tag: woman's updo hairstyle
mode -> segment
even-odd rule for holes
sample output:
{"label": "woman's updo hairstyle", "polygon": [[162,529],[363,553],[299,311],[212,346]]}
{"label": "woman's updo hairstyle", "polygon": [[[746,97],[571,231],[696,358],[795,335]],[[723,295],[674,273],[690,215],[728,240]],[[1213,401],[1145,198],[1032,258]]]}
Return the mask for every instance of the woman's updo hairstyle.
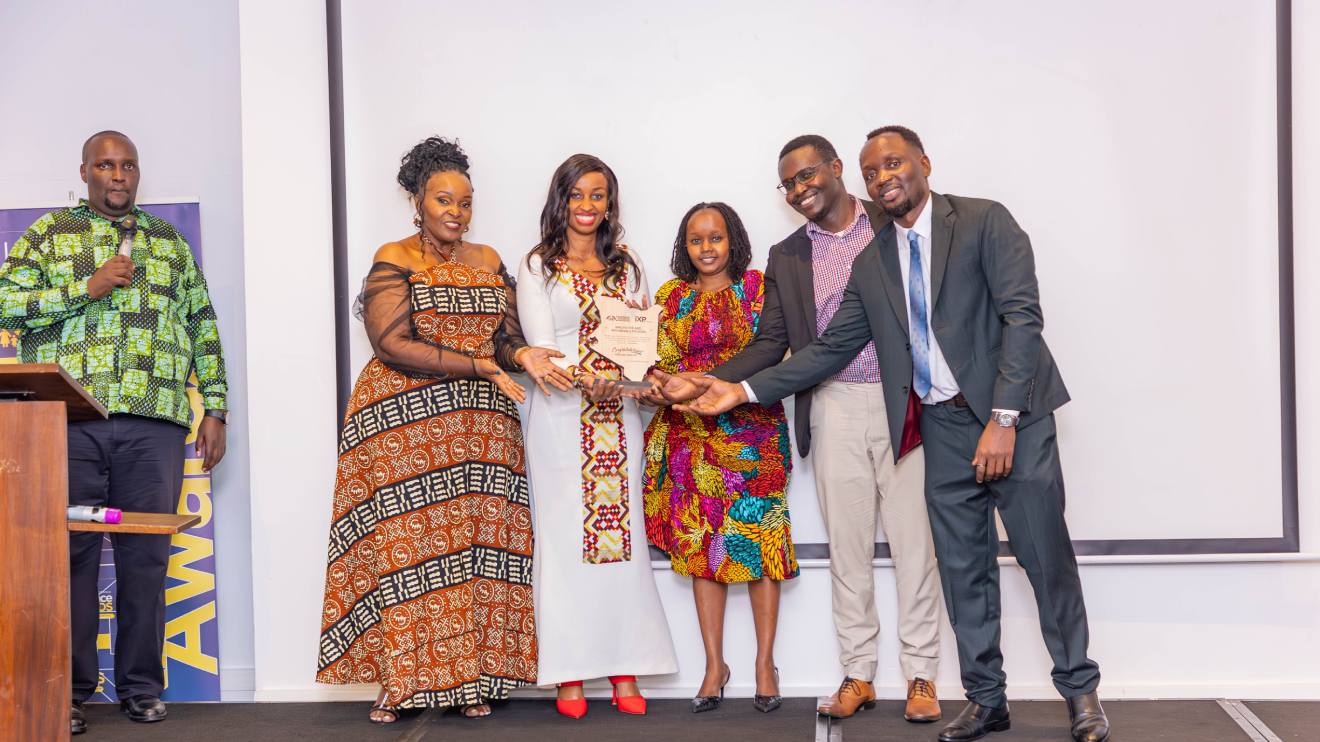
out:
{"label": "woman's updo hairstyle", "polygon": [[438,136],[431,136],[417,144],[403,156],[397,178],[398,183],[415,198],[421,198],[425,191],[428,180],[435,172],[456,171],[468,177],[469,159],[456,141],[447,140]]}

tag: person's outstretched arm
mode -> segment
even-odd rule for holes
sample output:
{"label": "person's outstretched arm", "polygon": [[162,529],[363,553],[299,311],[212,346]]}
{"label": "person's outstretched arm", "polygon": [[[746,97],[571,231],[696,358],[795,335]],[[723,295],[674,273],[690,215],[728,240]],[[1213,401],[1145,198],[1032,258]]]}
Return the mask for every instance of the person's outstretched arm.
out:
{"label": "person's outstretched arm", "polygon": [[[815,386],[842,370],[873,337],[868,316],[856,285],[858,272],[854,271],[845,290],[845,294],[838,310],[822,335],[810,345],[778,364],[755,374],[746,380],[759,404],[769,405],[799,391]],[[678,405],[677,409],[705,415],[719,414],[748,401],[744,385],[713,378],[703,395],[687,405]]]}

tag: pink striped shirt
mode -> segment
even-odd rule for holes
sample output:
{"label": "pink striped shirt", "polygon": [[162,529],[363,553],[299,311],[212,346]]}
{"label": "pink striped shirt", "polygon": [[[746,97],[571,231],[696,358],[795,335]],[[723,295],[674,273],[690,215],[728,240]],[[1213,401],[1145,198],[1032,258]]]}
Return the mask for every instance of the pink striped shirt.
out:
{"label": "pink striped shirt", "polygon": [[[812,244],[813,287],[818,337],[823,332],[840,306],[855,257],[873,240],[874,231],[860,200],[853,198],[854,220],[848,228],[838,233],[831,233],[819,227],[813,222],[807,222],[806,230]],[[870,341],[846,367],[831,379],[838,381],[860,383],[879,383],[881,379],[874,341]]]}

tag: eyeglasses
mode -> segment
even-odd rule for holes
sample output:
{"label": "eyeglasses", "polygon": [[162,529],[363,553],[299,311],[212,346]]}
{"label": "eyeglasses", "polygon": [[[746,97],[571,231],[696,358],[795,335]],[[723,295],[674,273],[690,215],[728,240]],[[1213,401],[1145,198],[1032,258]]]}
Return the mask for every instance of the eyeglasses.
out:
{"label": "eyeglasses", "polygon": [[794,175],[778,184],[777,188],[782,194],[787,195],[794,187],[795,183],[805,185],[814,178],[819,171],[826,163],[822,161],[811,166],[806,167],[800,170]]}

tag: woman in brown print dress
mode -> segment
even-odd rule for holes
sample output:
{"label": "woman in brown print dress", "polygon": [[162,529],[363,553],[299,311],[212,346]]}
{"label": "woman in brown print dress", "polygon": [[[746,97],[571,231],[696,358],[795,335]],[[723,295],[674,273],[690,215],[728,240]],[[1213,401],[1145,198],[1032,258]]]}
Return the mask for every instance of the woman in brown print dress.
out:
{"label": "woman in brown print dress", "polygon": [[456,144],[433,136],[414,147],[404,158],[397,178],[417,206],[417,234],[380,247],[364,284],[359,307],[375,355],[362,372],[350,398],[340,439],[317,678],[326,683],[379,683],[382,689],[369,717],[378,724],[396,721],[399,709],[458,707],[468,718],[489,715],[489,701],[507,698],[509,691],[537,679],[537,651],[531,580],[532,530],[520,423],[516,405],[526,393],[505,371],[519,369],[518,360],[548,351],[527,348],[519,334],[512,281],[493,248],[464,241],[473,208],[467,158]]}

